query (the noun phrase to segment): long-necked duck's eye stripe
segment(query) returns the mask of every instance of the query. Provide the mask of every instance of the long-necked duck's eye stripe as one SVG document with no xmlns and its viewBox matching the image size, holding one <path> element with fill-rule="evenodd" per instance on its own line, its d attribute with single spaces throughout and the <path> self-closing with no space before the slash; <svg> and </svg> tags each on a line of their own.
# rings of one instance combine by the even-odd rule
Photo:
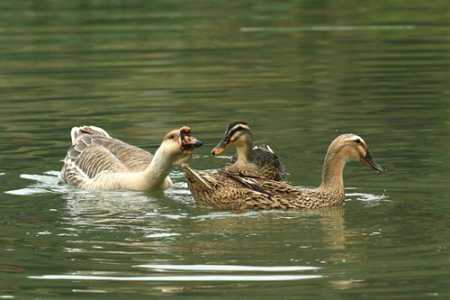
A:
<svg viewBox="0 0 450 300">
<path fill-rule="evenodd" d="M 366 146 L 367 146 L 366 142 L 360 137 L 358 136 L 354 136 L 351 140 L 361 145 Z"/>
</svg>

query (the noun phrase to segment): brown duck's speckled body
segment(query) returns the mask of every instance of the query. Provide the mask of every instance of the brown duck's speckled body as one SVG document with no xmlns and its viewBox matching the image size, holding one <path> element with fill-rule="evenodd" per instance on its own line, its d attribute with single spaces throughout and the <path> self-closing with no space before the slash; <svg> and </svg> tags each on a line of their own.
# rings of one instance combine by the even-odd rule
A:
<svg viewBox="0 0 450 300">
<path fill-rule="evenodd" d="M 243 122 L 232 122 L 227 127 L 223 137 L 216 147 L 213 148 L 211 152 L 213 155 L 217 155 L 223 152 L 227 146 L 232 145 L 236 147 L 236 155 L 233 156 L 232 164 L 225 166 L 224 168 L 227 172 L 234 173 L 238 175 L 256 177 L 279 181 L 284 179 L 287 175 L 285 168 L 280 159 L 268 145 L 261 145 L 253 146 L 253 139 L 251 130 L 247 123 Z"/>
<path fill-rule="evenodd" d="M 338 136 L 331 144 L 326 155 L 323 168 L 322 183 L 318 188 L 300 188 L 292 186 L 286 183 L 257 177 L 253 178 L 221 170 L 214 172 L 198 172 L 186 165 L 182 167 L 192 194 L 198 205 L 224 209 L 240 210 L 257 209 L 310 209 L 335 206 L 342 204 L 345 198 L 343 179 L 343 170 L 348 160 L 362 160 L 378 171 L 382 171 L 381 167 L 373 162 L 367 149 L 367 145 L 360 137 L 350 134 Z"/>
<path fill-rule="evenodd" d="M 244 210 L 255 209 L 310 209 L 340 205 L 344 199 L 344 192 L 339 190 L 329 190 L 317 188 L 313 189 L 300 189 L 283 182 L 258 178 L 254 178 L 242 176 L 220 170 L 214 173 L 197 171 L 185 166 L 183 170 L 193 197 L 197 203 L 201 206 L 213 207 L 219 209 Z"/>
</svg>

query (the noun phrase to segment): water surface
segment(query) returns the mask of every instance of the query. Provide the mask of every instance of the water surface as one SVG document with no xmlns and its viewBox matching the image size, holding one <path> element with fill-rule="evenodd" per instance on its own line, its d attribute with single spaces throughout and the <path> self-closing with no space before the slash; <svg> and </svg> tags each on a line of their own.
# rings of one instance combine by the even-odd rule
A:
<svg viewBox="0 0 450 300">
<path fill-rule="evenodd" d="M 447 1 L 379 1 L 371 3 L 356 1 L 268 1 L 248 2 L 226 1 L 4 1 L 0 2 L 0 299 L 116 299 L 161 296 L 171 299 L 429 299 L 450 298 L 449 223 L 450 53 L 449 5 Z M 240 214 L 196 208 L 182 175 L 177 169 L 170 173 L 177 185 L 165 193 L 111 192 L 85 192 L 58 183 L 57 175 L 70 140 L 70 127 L 89 123 L 105 128 L 114 136 L 154 152 L 162 136 L 169 130 L 186 124 L 210 146 L 217 142 L 227 122 L 241 119 L 250 123 L 257 143 L 269 143 L 286 164 L 292 184 L 312 186 L 319 183 L 322 158 L 329 142 L 340 133 L 353 132 L 365 138 L 375 159 L 388 170 L 382 177 L 361 165 L 352 162 L 345 171 L 347 198 L 344 207 L 305 212 L 248 212 Z M 219 168 L 228 160 L 209 157 L 209 146 L 197 150 L 191 165 L 200 169 Z"/>
</svg>

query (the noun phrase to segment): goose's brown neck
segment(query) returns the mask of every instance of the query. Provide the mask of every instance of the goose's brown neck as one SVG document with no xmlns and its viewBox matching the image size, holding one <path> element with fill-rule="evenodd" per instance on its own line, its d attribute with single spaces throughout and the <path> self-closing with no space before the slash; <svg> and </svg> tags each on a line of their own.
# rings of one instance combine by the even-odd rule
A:
<svg viewBox="0 0 450 300">
<path fill-rule="evenodd" d="M 319 189 L 329 192 L 337 193 L 342 194 L 344 193 L 344 189 L 343 172 L 346 164 L 346 160 L 340 155 L 336 153 L 327 153 L 324 162 L 322 172 L 322 182 Z"/>
</svg>

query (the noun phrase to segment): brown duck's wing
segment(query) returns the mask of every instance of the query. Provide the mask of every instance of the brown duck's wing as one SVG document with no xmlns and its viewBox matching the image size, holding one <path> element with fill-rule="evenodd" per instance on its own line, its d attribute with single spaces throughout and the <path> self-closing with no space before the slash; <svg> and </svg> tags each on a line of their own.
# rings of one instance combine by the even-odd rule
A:
<svg viewBox="0 0 450 300">
<path fill-rule="evenodd" d="M 219 170 L 213 173 L 196 171 L 189 168 L 183 168 L 190 189 L 193 197 L 199 205 L 211 207 L 219 209 L 243 210 L 254 209 L 299 209 L 312 208 L 314 203 L 307 190 L 301 190 L 284 182 L 280 182 L 257 177 L 246 177 L 241 174 L 223 170 Z"/>
<path fill-rule="evenodd" d="M 268 180 L 256 177 L 247 177 L 237 174 L 224 171 L 218 172 L 222 177 L 222 182 L 234 181 L 235 184 L 228 184 L 218 186 L 217 194 L 219 199 L 213 202 L 214 206 L 221 209 L 243 210 L 254 209 L 260 210 L 263 209 L 288 209 L 293 207 L 291 201 L 287 198 L 270 189 L 271 185 L 268 182 L 285 185 L 284 183 L 275 181 Z"/>
<path fill-rule="evenodd" d="M 268 145 L 260 145 L 254 147 L 253 152 L 253 162 L 261 169 L 261 173 L 267 178 L 279 181 L 285 179 L 288 175 L 286 171 L 285 167 L 279 158 L 274 152 Z"/>
<path fill-rule="evenodd" d="M 258 183 L 262 189 L 272 191 L 272 194 L 276 194 L 281 196 L 286 195 L 293 195 L 297 196 L 303 194 L 303 190 L 300 189 L 285 182 L 281 182 L 272 180 L 259 180 Z"/>
<path fill-rule="evenodd" d="M 280 181 L 286 178 L 288 174 L 283 164 L 279 158 L 274 152 L 268 145 L 258 145 L 253 148 L 252 153 L 252 163 L 257 167 L 253 170 L 238 170 L 243 174 L 247 176 L 257 176 L 266 178 L 272 180 Z M 233 164 L 237 159 L 235 154 L 232 159 Z M 234 171 L 236 170 L 230 169 Z"/>
<path fill-rule="evenodd" d="M 224 172 L 242 176 L 246 177 L 259 178 L 265 178 L 264 174 L 262 174 L 261 169 L 256 165 L 252 163 L 249 163 L 245 165 L 245 167 L 240 166 L 234 163 L 234 164 L 227 165 L 221 170 Z"/>
<path fill-rule="evenodd" d="M 245 195 L 243 195 L 240 205 L 241 209 L 284 209 L 282 210 L 291 209 L 305 209 L 319 207 L 321 203 L 317 203 L 312 192 L 307 190 L 300 190 L 294 187 L 284 183 L 275 181 L 266 181 L 259 184 L 259 189 L 265 191 L 262 193 L 253 189 L 244 191 Z"/>
<path fill-rule="evenodd" d="M 289 209 L 309 209 L 330 206 L 330 197 L 333 198 L 333 196 L 326 192 L 322 192 L 315 188 L 302 188 L 296 187 L 284 182 L 280 182 L 269 180 L 260 182 L 260 187 L 265 190 L 270 190 L 272 194 L 272 200 L 279 203 L 280 207 L 278 208 Z"/>
<path fill-rule="evenodd" d="M 306 190 L 302 190 L 295 187 L 287 183 L 274 180 L 269 180 L 264 178 L 258 177 L 247 176 L 240 174 L 224 171 L 219 172 L 223 174 L 229 178 L 241 184 L 241 186 L 256 192 L 264 194 L 271 198 L 275 196 L 285 197 L 289 198 L 293 197 L 297 197 L 304 194 Z"/>
<path fill-rule="evenodd" d="M 317 201 L 317 192 L 309 188 L 300 189 L 285 182 L 278 181 L 255 177 L 245 177 L 237 174 L 227 173 L 227 177 L 232 179 L 239 183 L 241 186 L 237 188 L 234 188 L 234 193 L 239 194 L 239 197 L 234 196 L 238 203 L 233 203 L 234 207 L 229 206 L 234 210 L 236 206 L 240 209 L 301 209 L 312 208 L 321 206 L 320 201 Z"/>
<path fill-rule="evenodd" d="M 267 190 L 263 189 L 259 183 L 261 179 L 260 177 L 250 175 L 246 175 L 241 172 L 233 172 L 225 170 L 221 170 L 217 172 L 225 179 L 221 179 L 225 182 L 229 180 L 231 180 L 238 184 L 238 187 L 244 187 L 257 192 L 266 194 L 270 196 L 271 194 L 269 190 Z"/>
<path fill-rule="evenodd" d="M 124 165 L 131 171 L 143 171 L 150 163 L 153 157 L 151 153 L 140 148 L 126 143 L 122 141 L 117 139 L 100 136 L 93 136 L 92 139 L 92 143 L 103 147 L 109 151 L 113 155 Z"/>
</svg>

